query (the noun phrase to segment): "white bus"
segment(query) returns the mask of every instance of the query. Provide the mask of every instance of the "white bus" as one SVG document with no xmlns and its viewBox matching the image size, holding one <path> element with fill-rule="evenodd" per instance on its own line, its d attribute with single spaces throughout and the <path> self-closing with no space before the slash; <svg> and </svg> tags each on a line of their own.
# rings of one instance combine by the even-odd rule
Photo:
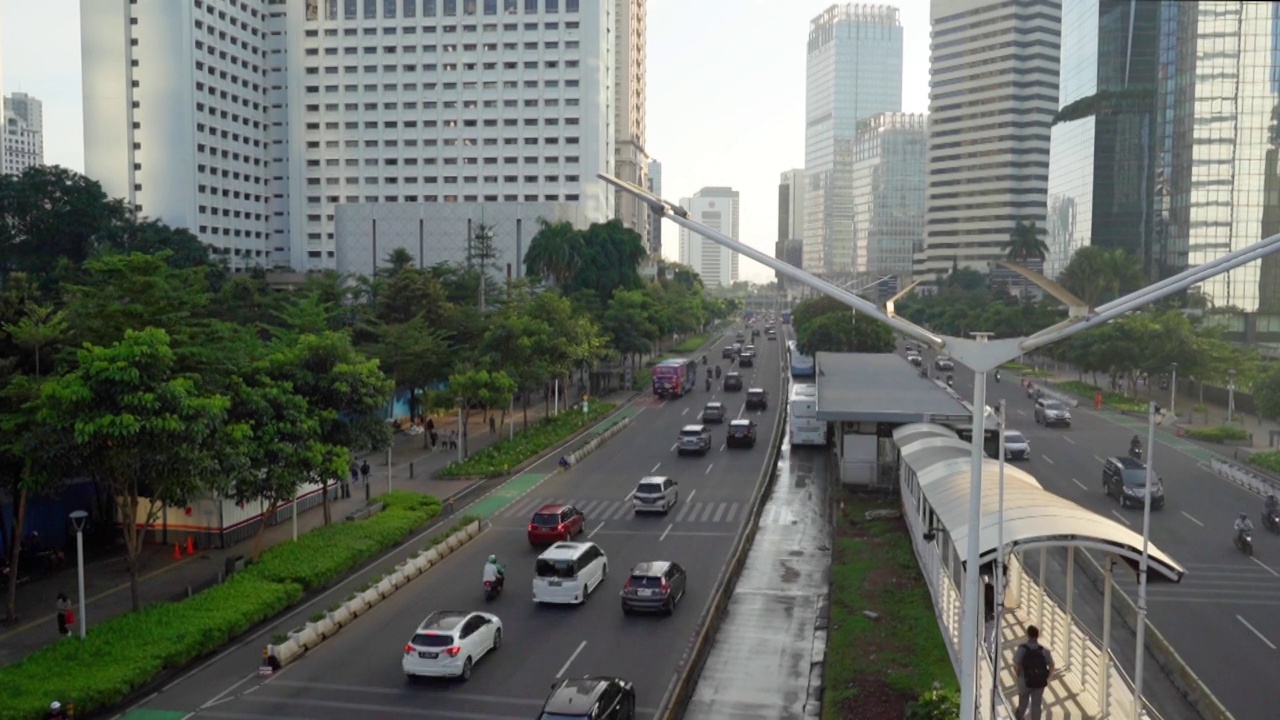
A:
<svg viewBox="0 0 1280 720">
<path fill-rule="evenodd" d="M 791 389 L 788 406 L 789 416 L 789 438 L 792 445 L 826 446 L 827 442 L 827 423 L 816 418 L 817 389 L 815 384 L 794 384 Z"/>
<path fill-rule="evenodd" d="M 806 378 L 815 376 L 815 365 L 814 358 L 803 354 L 799 349 L 797 341 L 793 340 L 788 342 L 787 347 L 787 359 L 792 377 L 797 378 Z"/>
</svg>

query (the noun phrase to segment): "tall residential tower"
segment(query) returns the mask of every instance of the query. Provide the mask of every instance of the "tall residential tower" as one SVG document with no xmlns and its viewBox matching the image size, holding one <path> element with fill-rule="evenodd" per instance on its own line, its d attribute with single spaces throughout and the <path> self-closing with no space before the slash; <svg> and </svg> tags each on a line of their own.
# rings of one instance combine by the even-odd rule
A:
<svg viewBox="0 0 1280 720">
<path fill-rule="evenodd" d="M 25 93 L 16 93 L 3 97 L 3 109 L 4 131 L 2 143 L 3 149 L 3 174 L 19 174 L 28 167 L 44 165 L 43 142 L 43 114 L 41 101 Z"/>
<path fill-rule="evenodd" d="M 885 5 L 844 5 L 833 5 L 810 22 L 807 52 L 805 192 L 804 269 L 817 274 L 847 274 L 853 272 L 852 201 L 853 145 L 860 123 L 875 114 L 902 110 L 903 35 L 897 8 Z"/>
<path fill-rule="evenodd" d="M 728 287 L 739 279 L 739 254 L 682 227 L 679 233 L 679 262 L 693 268 L 700 275 L 705 287 Z M 690 219 L 708 226 L 735 239 L 739 239 L 739 192 L 728 187 L 704 187 L 691 198 L 681 199 L 681 206 L 688 211 Z"/>
</svg>

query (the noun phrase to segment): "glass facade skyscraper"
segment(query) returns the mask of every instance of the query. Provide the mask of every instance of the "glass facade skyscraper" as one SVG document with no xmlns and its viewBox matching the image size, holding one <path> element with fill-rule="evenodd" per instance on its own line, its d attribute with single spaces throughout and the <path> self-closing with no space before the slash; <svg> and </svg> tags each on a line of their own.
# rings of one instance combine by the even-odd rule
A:
<svg viewBox="0 0 1280 720">
<path fill-rule="evenodd" d="M 878 113 L 901 111 L 903 38 L 898 9 L 889 5 L 833 5 L 811 22 L 807 47 L 806 126 L 804 269 L 821 275 L 853 272 L 852 199 L 853 144 L 860 122 Z"/>
<path fill-rule="evenodd" d="M 926 119 L 922 114 L 884 113 L 872 117 L 864 123 L 855 141 L 853 172 L 854 224 L 854 271 L 875 276 L 893 275 L 901 278 L 911 276 L 914 249 L 924 230 L 926 167 Z"/>
</svg>

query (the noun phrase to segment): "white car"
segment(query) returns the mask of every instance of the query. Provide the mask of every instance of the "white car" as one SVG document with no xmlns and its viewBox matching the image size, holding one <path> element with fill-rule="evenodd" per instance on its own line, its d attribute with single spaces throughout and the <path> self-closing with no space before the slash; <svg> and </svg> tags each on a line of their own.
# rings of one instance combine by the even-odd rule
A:
<svg viewBox="0 0 1280 720">
<path fill-rule="evenodd" d="M 440 611 L 431 614 L 419 625 L 412 638 L 405 646 L 401 669 L 409 677 L 450 677 L 469 681 L 475 662 L 502 645 L 502 621 L 494 614 L 468 611 Z"/>
<path fill-rule="evenodd" d="M 670 477 L 656 476 L 648 476 L 641 479 L 632 495 L 634 512 L 656 512 L 667 513 L 676 505 L 678 498 L 677 482 Z"/>
</svg>

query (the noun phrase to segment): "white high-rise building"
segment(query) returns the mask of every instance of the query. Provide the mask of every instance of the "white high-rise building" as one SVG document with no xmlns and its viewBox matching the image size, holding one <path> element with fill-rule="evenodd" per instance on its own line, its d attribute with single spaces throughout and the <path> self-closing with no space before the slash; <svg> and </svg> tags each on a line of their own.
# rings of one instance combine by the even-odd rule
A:
<svg viewBox="0 0 1280 720">
<path fill-rule="evenodd" d="M 805 158 L 806 184 L 804 196 L 805 224 L 803 239 L 804 269 L 817 274 L 845 274 L 853 272 L 852 199 L 853 145 L 860 122 L 878 113 L 902 110 L 903 33 L 897 8 L 886 5 L 844 5 L 833 5 L 810 22 L 807 50 Z"/>
<path fill-rule="evenodd" d="M 657 258 L 662 258 L 662 227 L 661 218 L 651 216 L 649 222 L 648 247 L 650 254 Z M 662 167 L 660 162 L 656 160 L 649 160 L 648 167 L 647 189 L 657 197 L 662 197 Z"/>
<path fill-rule="evenodd" d="M 615 193 L 595 175 L 615 170 L 616 29 L 614 2 L 563 0 L 207 0 L 196 3 L 144 0 L 131 3 L 81 0 L 87 173 L 152 216 L 191 230 L 240 266 L 262 261 L 305 271 L 335 267 L 337 260 L 336 208 L 340 205 L 369 206 L 348 216 L 376 220 L 391 205 L 413 204 L 428 227 L 439 212 L 456 219 L 455 203 L 506 217 L 523 217 L 523 211 L 498 212 L 496 205 L 571 205 L 580 223 L 614 217 Z M 392 212 L 402 224 L 406 210 Z"/>
<path fill-rule="evenodd" d="M 646 150 L 646 131 L 647 0 L 615 0 L 616 32 L 615 65 L 614 122 L 616 130 L 614 175 L 641 188 L 647 187 L 649 159 Z M 615 215 L 628 227 L 638 232 L 642 238 L 648 238 L 651 214 L 647 205 L 632 195 L 616 190 L 615 195 Z"/>
<path fill-rule="evenodd" d="M 733 251 L 682 227 L 679 234 L 679 262 L 692 268 L 700 275 L 705 287 L 727 287 L 737 281 L 739 276 L 739 255 Z M 704 187 L 691 198 L 682 199 L 680 205 L 688 211 L 689 218 L 726 234 L 735 239 L 739 239 L 739 192 L 728 187 Z"/>
<path fill-rule="evenodd" d="M 986 272 L 991 262 L 1005 259 L 1004 246 L 1018 221 L 1035 222 L 1042 232 L 1045 226 L 1051 123 L 1058 109 L 1061 3 L 1051 0 L 1011 3 L 988 0 L 933 0 L 931 6 L 932 27 L 930 99 L 928 127 L 928 175 L 924 248 L 914 259 L 915 275 L 930 278 L 948 272 L 954 264 Z"/>
<path fill-rule="evenodd" d="M 3 138 L 3 174 L 19 174 L 28 167 L 44 165 L 43 146 L 43 117 L 41 101 L 24 93 L 16 92 L 3 98 L 4 133 Z"/>
<path fill-rule="evenodd" d="M 131 1 L 80 0 L 86 175 L 100 182 L 109 196 L 123 198 L 141 213 L 193 232 L 236 270 L 267 263 L 270 168 L 267 162 L 270 81 L 266 74 L 267 46 L 263 0 Z"/>
</svg>

